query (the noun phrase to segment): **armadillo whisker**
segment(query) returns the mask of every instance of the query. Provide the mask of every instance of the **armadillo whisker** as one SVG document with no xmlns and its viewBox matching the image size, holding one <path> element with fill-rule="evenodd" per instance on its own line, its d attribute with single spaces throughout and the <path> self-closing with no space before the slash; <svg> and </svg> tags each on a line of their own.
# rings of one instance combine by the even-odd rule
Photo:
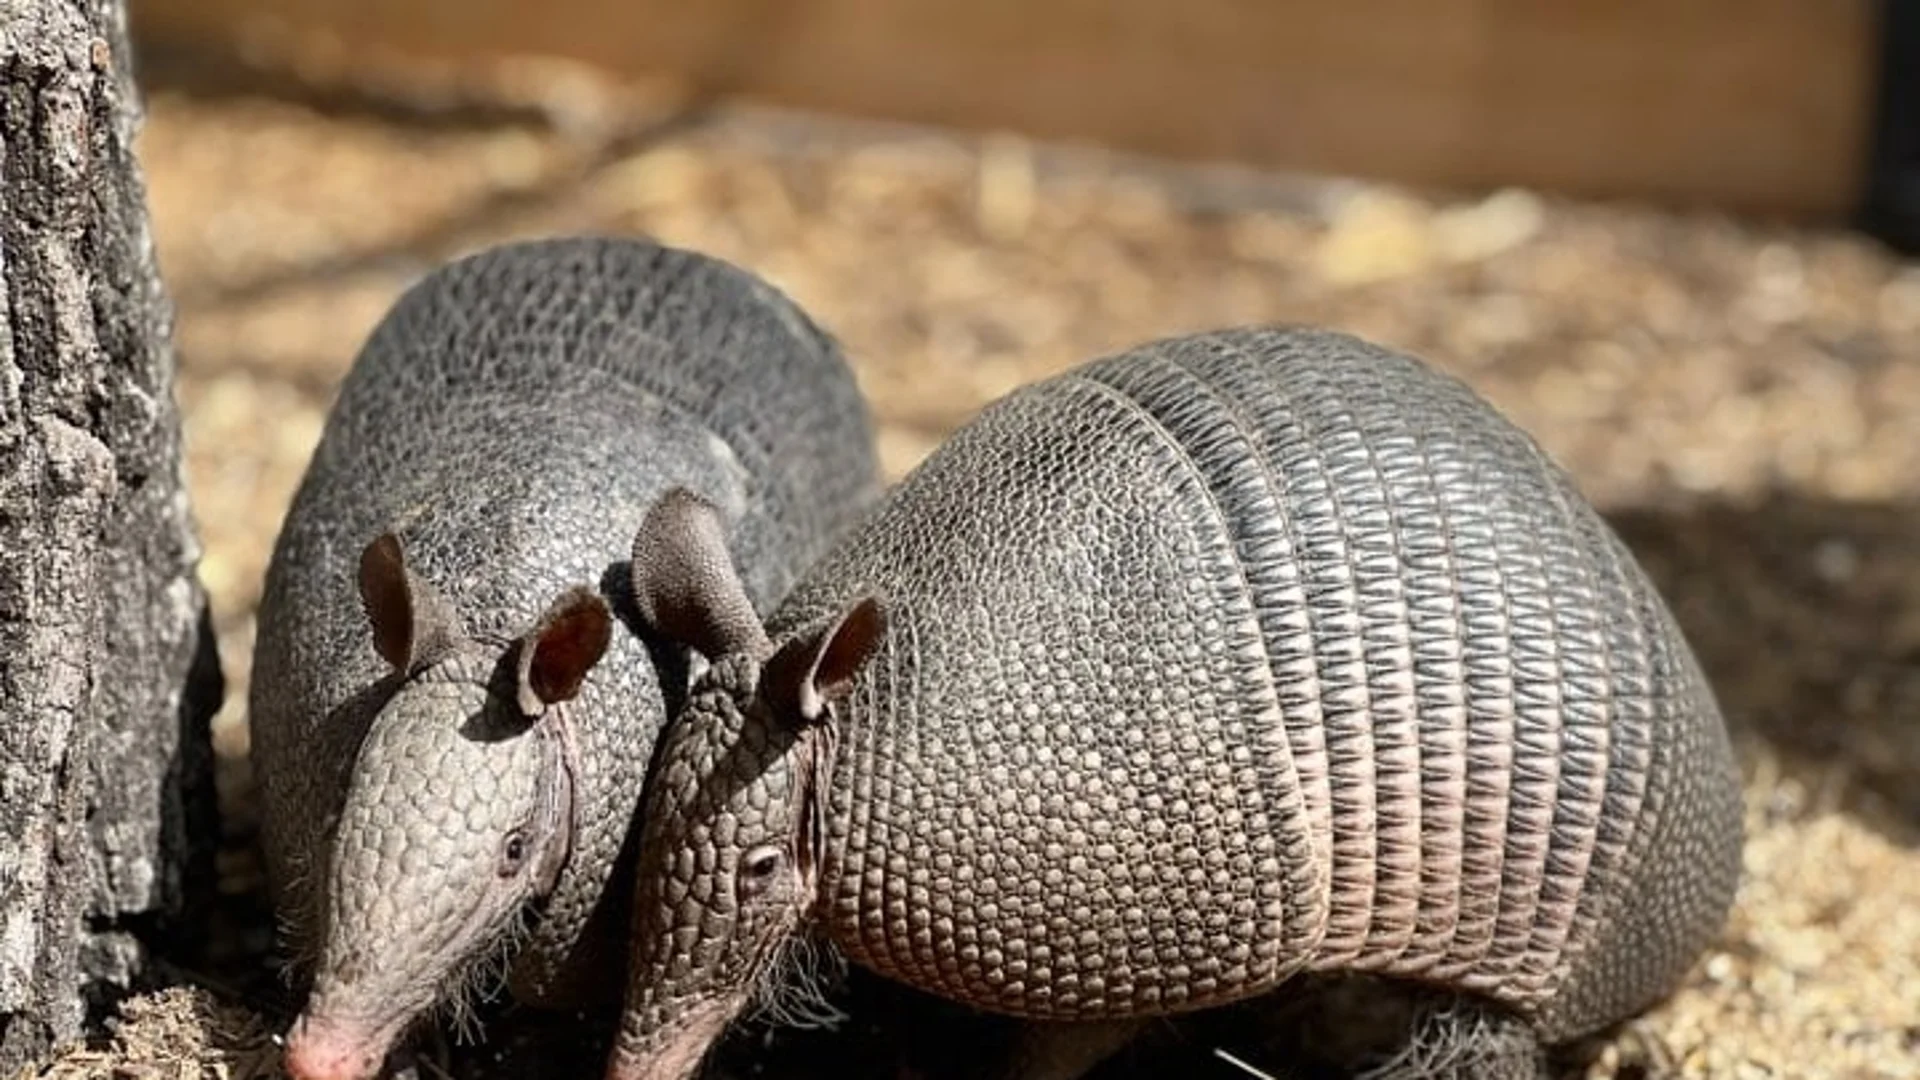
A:
<svg viewBox="0 0 1920 1080">
<path fill-rule="evenodd" d="M 1215 1056 L 1261 1080 L 1279 1080 L 1276 1076 L 1252 1065 L 1223 1048 L 1217 1047 L 1212 1050 Z"/>
</svg>

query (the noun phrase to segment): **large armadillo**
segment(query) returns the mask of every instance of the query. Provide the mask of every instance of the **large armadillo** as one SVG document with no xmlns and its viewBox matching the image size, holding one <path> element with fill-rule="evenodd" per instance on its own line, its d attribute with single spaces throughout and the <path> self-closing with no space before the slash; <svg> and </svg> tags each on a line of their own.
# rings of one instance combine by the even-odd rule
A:
<svg viewBox="0 0 1920 1080">
<path fill-rule="evenodd" d="M 880 493 L 867 409 L 836 345 L 786 297 L 738 266 L 638 239 L 581 237 L 509 243 L 444 265 L 410 288 L 373 332 L 345 380 L 280 535 L 265 582 L 250 698 L 252 753 L 264 794 L 264 851 L 289 947 L 313 985 L 288 1042 L 287 1067 L 300 1079 L 370 1076 L 408 1025 L 440 1008 L 459 1010 L 480 977 L 505 974 L 518 1000 L 545 1005 L 619 1000 L 626 873 L 614 876 L 658 729 L 687 677 L 672 653 L 633 634 L 625 563 L 634 529 L 663 490 L 688 487 L 722 508 L 747 595 L 768 612 L 807 564 Z"/>
<path fill-rule="evenodd" d="M 1722 927 L 1738 877 L 1743 827 L 1737 772 L 1717 703 L 1673 618 L 1628 551 L 1536 443 L 1463 384 L 1408 356 L 1330 331 L 1249 327 L 1151 343 L 1013 392 L 958 432 L 804 577 L 764 630 L 724 565 L 721 525 L 698 496 L 669 493 L 642 525 L 635 591 L 653 625 L 713 657 L 661 742 L 644 803 L 627 1005 L 608 1075 L 625 1080 L 688 1077 L 793 941 L 825 942 L 877 973 L 974 1007 L 1035 1021 L 1012 1076 L 1080 1076 L 1145 1019 L 1264 999 L 1346 973 L 1443 997 L 1409 1024 L 1403 1044 L 1352 1065 L 1375 1075 L 1537 1076 L 1551 1048 L 1631 1016 L 1667 994 Z"/>
</svg>

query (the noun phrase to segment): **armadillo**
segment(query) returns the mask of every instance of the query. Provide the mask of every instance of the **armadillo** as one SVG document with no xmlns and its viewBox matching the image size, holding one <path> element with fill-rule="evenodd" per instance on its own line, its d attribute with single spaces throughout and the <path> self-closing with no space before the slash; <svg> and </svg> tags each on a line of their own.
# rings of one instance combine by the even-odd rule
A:
<svg viewBox="0 0 1920 1080">
<path fill-rule="evenodd" d="M 868 409 L 836 342 L 786 295 L 741 266 L 640 238 L 581 236 L 507 242 L 441 265 L 410 286 L 375 327 L 345 377 L 277 539 L 264 584 L 249 702 L 253 762 L 262 788 L 264 853 L 290 966 L 310 988 L 288 1036 L 287 1068 L 301 1080 L 372 1076 L 409 1027 L 442 1013 L 464 1020 L 474 993 L 508 986 L 515 1000 L 539 1006 L 618 1005 L 624 956 L 627 838 L 656 734 L 687 679 L 683 656 L 638 633 L 625 566 L 636 526 L 663 490 L 692 489 L 721 510 L 746 596 L 769 612 L 802 570 L 880 494 Z"/>
<path fill-rule="evenodd" d="M 1717 700 L 1673 615 L 1622 542 L 1543 447 L 1461 380 L 1415 356 L 1327 328 L 1252 325 L 1151 341 L 1016 389 L 960 428 L 806 573 L 769 621 L 759 621 L 725 562 L 723 519 L 695 492 L 663 495 L 637 533 L 636 597 L 650 624 L 711 660 L 663 736 L 645 788 L 626 1005 L 606 1074 L 616 1080 L 675 1080 L 696 1074 L 717 1037 L 820 944 L 890 980 L 1020 1022 L 1029 1032 L 998 1076 L 1083 1076 L 1148 1020 L 1278 1000 L 1317 977 L 1361 977 L 1438 996 L 1395 1045 L 1352 1065 L 1358 1075 L 1538 1077 L 1551 1050 L 1637 1014 L 1668 995 L 1721 931 L 1739 877 L 1743 835 L 1739 774 Z"/>
</svg>

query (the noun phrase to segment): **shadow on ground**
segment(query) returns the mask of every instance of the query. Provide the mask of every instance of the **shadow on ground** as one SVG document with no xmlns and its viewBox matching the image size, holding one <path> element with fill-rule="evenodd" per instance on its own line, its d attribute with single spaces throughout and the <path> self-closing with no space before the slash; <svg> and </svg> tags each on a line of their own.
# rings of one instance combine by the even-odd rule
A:
<svg viewBox="0 0 1920 1080">
<path fill-rule="evenodd" d="M 611 113 L 616 118 L 573 122 L 542 104 L 510 101 L 479 87 L 470 93 L 444 88 L 434 93 L 407 94 L 392 86 L 312 81 L 275 69 L 255 67 L 223 52 L 155 40 L 138 41 L 141 89 L 149 96 L 171 92 L 191 99 L 265 99 L 307 110 L 320 116 L 378 122 L 400 129 L 424 132 L 495 131 L 510 128 L 566 133 L 574 147 L 568 167 L 532 186 L 498 190 L 445 216 L 423 220 L 409 232 L 377 247 L 345 250 L 338 255 L 255 277 L 241 284 L 202 290 L 176 280 L 170 282 L 174 301 L 181 307 L 242 305 L 294 291 L 343 282 L 362 273 L 389 265 L 430 266 L 455 257 L 476 229 L 514 214 L 552 205 L 578 193 L 606 168 L 700 125 L 710 114 L 714 99 L 710 94 L 687 95 Z"/>
<path fill-rule="evenodd" d="M 1673 510 L 1630 510 L 1609 516 L 1666 596 L 1705 667 L 1743 749 L 1764 741 L 1775 751 L 1780 768 L 1884 836 L 1907 847 L 1920 846 L 1920 503 L 1855 503 L 1785 494 L 1748 506 L 1708 504 Z"/>
</svg>

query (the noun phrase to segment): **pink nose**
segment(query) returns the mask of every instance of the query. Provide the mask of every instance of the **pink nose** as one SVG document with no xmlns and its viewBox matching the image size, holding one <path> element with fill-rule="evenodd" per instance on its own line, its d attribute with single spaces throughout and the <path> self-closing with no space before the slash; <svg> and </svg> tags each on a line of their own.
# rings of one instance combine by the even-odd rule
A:
<svg viewBox="0 0 1920 1080">
<path fill-rule="evenodd" d="M 293 1080 L 372 1080 L 385 1056 L 369 1045 L 369 1041 L 350 1032 L 312 1022 L 303 1016 L 289 1032 L 283 1067 Z"/>
</svg>

